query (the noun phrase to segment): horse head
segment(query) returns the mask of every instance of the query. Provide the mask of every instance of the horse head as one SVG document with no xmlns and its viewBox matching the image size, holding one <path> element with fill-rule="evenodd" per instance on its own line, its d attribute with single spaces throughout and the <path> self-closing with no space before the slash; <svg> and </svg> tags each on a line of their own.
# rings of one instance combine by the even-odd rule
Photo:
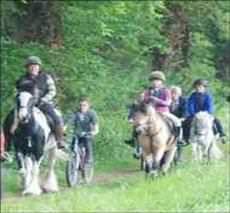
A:
<svg viewBox="0 0 230 213">
<path fill-rule="evenodd" d="M 35 101 L 33 96 L 30 92 L 24 91 L 20 91 L 16 98 L 17 107 L 18 117 L 20 123 L 28 123 L 32 116 L 32 114 L 33 108 L 35 104 Z"/>
<path fill-rule="evenodd" d="M 149 122 L 151 121 L 153 116 L 155 112 L 155 109 L 149 104 L 142 102 L 136 102 L 130 106 L 129 110 L 129 114 L 128 119 L 129 117 L 129 122 L 133 125 L 137 132 L 141 133 L 145 132 L 148 127 Z"/>
<path fill-rule="evenodd" d="M 204 111 L 197 113 L 194 118 L 193 123 L 195 130 L 195 134 L 199 135 L 201 136 L 206 134 L 208 132 L 206 131 L 212 130 L 213 123 L 214 117 L 207 112 L 202 112 Z"/>
</svg>

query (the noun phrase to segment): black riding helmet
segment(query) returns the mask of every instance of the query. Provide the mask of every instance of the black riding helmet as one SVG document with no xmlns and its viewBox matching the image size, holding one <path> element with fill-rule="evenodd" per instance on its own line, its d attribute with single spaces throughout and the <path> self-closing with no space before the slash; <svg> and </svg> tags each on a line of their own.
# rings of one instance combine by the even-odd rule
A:
<svg viewBox="0 0 230 213">
<path fill-rule="evenodd" d="M 194 87 L 202 85 L 205 87 L 209 86 L 208 85 L 208 81 L 203 79 L 198 79 L 194 81 L 193 86 Z"/>
</svg>

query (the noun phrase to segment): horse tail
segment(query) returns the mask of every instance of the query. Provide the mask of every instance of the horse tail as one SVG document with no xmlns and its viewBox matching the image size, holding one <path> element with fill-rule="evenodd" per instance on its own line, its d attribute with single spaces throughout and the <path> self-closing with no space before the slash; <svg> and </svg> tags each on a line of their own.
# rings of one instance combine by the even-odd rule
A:
<svg viewBox="0 0 230 213">
<path fill-rule="evenodd" d="M 217 145 L 215 140 L 210 148 L 210 155 L 211 159 L 216 159 L 217 160 L 222 158 L 223 157 L 223 153 Z"/>
</svg>

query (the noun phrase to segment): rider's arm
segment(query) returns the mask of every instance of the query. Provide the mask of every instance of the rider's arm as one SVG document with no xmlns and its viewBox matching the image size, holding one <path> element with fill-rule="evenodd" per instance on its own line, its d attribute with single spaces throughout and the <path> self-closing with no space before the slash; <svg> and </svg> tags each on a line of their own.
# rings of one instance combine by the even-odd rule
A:
<svg viewBox="0 0 230 213">
<path fill-rule="evenodd" d="M 99 133 L 99 127 L 98 123 L 92 126 L 91 134 L 94 136 Z"/>
<path fill-rule="evenodd" d="M 183 97 L 179 100 L 181 100 L 181 116 L 182 118 L 186 118 L 188 114 L 187 110 L 187 106 L 188 102 L 187 104 L 187 98 L 185 97 Z"/>
<path fill-rule="evenodd" d="M 214 111 L 214 102 L 212 96 L 209 94 L 207 94 L 206 99 L 206 109 L 208 113 L 212 114 Z"/>
<path fill-rule="evenodd" d="M 153 101 L 154 105 L 159 106 L 164 106 L 169 107 L 171 103 L 171 95 L 169 91 L 169 90 L 166 89 L 162 92 L 164 92 L 162 96 L 162 98 L 160 98 L 153 96 L 150 97 L 150 100 Z"/>
<path fill-rule="evenodd" d="M 99 127 L 97 115 L 95 111 L 92 111 L 91 114 L 91 134 L 94 136 L 99 133 Z"/>
<path fill-rule="evenodd" d="M 54 98 L 56 94 L 56 88 L 55 83 L 53 79 L 50 75 L 47 75 L 47 79 L 48 91 L 45 96 L 44 96 L 40 99 L 45 102 L 49 102 L 52 101 L 53 97 Z"/>
<path fill-rule="evenodd" d="M 187 106 L 188 108 L 188 116 L 194 116 L 195 114 L 195 102 L 194 95 L 193 94 L 189 97 Z"/>
</svg>

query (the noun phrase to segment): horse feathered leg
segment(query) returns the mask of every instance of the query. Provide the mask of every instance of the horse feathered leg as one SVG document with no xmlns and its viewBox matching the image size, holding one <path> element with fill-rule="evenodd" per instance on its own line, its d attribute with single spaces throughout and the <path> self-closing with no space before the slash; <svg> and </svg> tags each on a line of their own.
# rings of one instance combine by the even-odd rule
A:
<svg viewBox="0 0 230 213">
<path fill-rule="evenodd" d="M 57 192 L 59 189 L 56 176 L 54 170 L 54 168 L 56 160 L 57 149 L 56 147 L 51 149 L 50 148 L 48 155 L 48 173 L 46 177 L 45 178 L 44 182 L 42 184 L 42 189 L 46 192 Z"/>
<path fill-rule="evenodd" d="M 174 147 L 165 153 L 164 159 L 164 163 L 162 164 L 161 169 L 164 175 L 165 174 L 166 174 L 168 170 L 170 167 L 170 165 L 174 158 L 176 151 L 177 147 L 176 146 Z"/>
<path fill-rule="evenodd" d="M 26 178 L 28 182 L 27 182 L 25 190 L 23 191 L 23 195 L 31 194 L 34 195 L 40 195 L 42 191 L 39 185 L 39 168 L 41 160 L 39 162 L 35 160 L 33 164 L 31 157 L 27 157 L 26 160 L 26 176 L 27 176 Z"/>
<path fill-rule="evenodd" d="M 161 161 L 163 157 L 165 151 L 165 147 L 161 146 L 163 147 L 159 147 L 154 151 L 153 156 L 152 168 L 150 172 L 150 175 L 156 177 L 158 175 L 158 171 L 160 167 Z"/>
</svg>

